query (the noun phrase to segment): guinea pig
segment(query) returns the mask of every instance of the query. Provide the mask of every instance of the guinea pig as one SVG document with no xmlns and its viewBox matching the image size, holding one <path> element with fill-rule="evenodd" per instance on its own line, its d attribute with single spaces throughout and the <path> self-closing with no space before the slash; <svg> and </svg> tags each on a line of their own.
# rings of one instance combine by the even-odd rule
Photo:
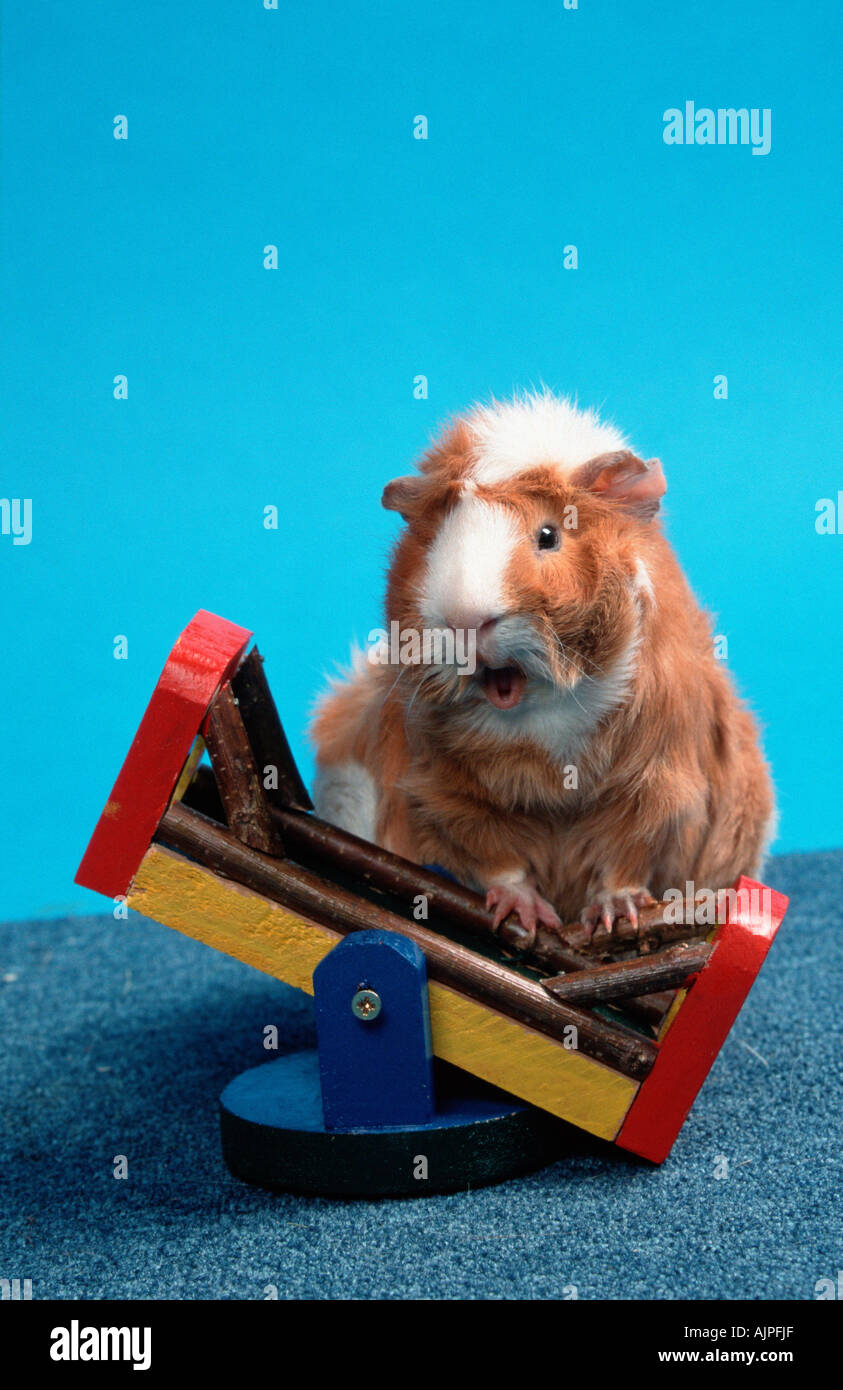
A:
<svg viewBox="0 0 843 1390">
<path fill-rule="evenodd" d="M 475 408 L 446 428 L 412 475 L 389 482 L 381 500 L 406 522 L 392 556 L 386 596 L 386 621 L 400 632 L 442 630 L 473 634 L 477 668 L 443 659 L 392 664 L 359 656 L 318 706 L 311 733 L 317 750 L 316 811 L 326 819 L 418 863 L 435 864 L 484 894 L 498 924 L 512 911 L 526 928 L 576 919 L 609 929 L 671 889 L 727 889 L 741 872 L 757 878 L 774 819 L 773 794 L 755 723 L 714 652 L 712 632 L 660 527 L 659 509 L 667 485 L 658 459 L 641 460 L 617 429 L 547 391 Z"/>
</svg>

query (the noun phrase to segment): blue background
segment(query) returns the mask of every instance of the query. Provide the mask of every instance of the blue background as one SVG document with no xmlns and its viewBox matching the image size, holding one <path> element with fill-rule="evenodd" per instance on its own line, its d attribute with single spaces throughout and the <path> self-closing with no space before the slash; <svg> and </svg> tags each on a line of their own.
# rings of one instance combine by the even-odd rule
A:
<svg viewBox="0 0 843 1390">
<path fill-rule="evenodd" d="M 782 802 L 780 849 L 827 847 L 843 842 L 839 708 L 843 537 L 815 533 L 815 503 L 843 486 L 840 458 L 837 112 L 840 19 L 832 3 L 596 4 L 529 3 L 313 4 L 264 11 L 262 1 L 46 5 L 3 5 L 4 496 L 33 498 L 33 543 L 0 538 L 5 680 L 2 699 L 3 917 L 64 912 L 103 901 L 71 885 L 74 871 L 174 638 L 199 606 L 255 629 L 290 740 L 308 776 L 305 721 L 324 674 L 379 622 L 385 561 L 398 521 L 378 508 L 383 482 L 408 468 L 441 418 L 476 399 L 541 382 L 603 408 L 645 453 L 663 457 L 670 487 L 666 524 L 696 591 L 728 639 L 730 668 L 761 719 Z M 772 151 L 665 146 L 662 112 L 689 99 L 701 106 L 772 107 Z M 579 270 L 563 270 L 563 246 L 578 245 Z M 715 374 L 729 376 L 729 400 L 713 399 Z M 263 247 L 279 246 L 279 270 L 263 269 Z M 129 140 L 113 139 L 114 115 L 128 116 Z M 429 377 L 429 400 L 413 399 L 413 377 Z M 115 374 L 128 375 L 129 399 L 113 399 Z M 266 505 L 281 509 L 279 530 L 263 529 Z M 415 115 L 429 117 L 429 140 L 413 139 Z M 115 635 L 128 636 L 129 660 L 112 657 Z"/>
</svg>

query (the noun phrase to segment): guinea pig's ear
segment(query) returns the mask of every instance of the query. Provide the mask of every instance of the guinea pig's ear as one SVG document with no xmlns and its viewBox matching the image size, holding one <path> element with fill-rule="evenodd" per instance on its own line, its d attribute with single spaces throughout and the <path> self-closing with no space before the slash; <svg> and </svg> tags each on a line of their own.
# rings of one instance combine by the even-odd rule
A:
<svg viewBox="0 0 843 1390">
<path fill-rule="evenodd" d="M 408 520 L 420 498 L 424 481 L 416 475 L 408 475 L 391 480 L 385 487 L 382 496 L 382 505 L 385 509 L 397 511 L 405 521 Z"/>
<path fill-rule="evenodd" d="M 608 499 L 616 500 L 620 506 L 642 519 L 649 520 L 658 512 L 661 498 L 668 489 L 661 463 L 658 459 L 643 460 L 630 451 L 617 451 L 594 458 L 572 472 L 569 482 Z"/>
</svg>

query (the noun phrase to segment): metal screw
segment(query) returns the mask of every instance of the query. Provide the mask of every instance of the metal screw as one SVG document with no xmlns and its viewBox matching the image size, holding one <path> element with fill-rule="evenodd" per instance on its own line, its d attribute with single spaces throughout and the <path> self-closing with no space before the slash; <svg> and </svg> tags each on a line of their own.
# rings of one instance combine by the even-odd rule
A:
<svg viewBox="0 0 843 1390">
<path fill-rule="evenodd" d="M 360 988 L 353 997 L 351 1003 L 352 1012 L 362 1021 L 373 1021 L 381 1013 L 382 1003 L 380 997 L 375 991 L 365 988 Z"/>
</svg>

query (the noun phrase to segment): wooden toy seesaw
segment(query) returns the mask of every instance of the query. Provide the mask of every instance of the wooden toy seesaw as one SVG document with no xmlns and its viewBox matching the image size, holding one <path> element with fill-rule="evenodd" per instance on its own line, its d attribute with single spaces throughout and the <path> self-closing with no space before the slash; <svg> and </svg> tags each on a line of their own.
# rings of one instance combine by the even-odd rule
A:
<svg viewBox="0 0 843 1390">
<path fill-rule="evenodd" d="M 761 966 L 788 904 L 782 895 L 744 877 L 721 900 L 717 926 L 675 921 L 664 903 L 644 911 L 637 932 L 628 921 L 590 939 L 584 928 L 540 929 L 533 942 L 514 918 L 495 932 L 481 897 L 431 869 L 419 867 L 317 819 L 288 747 L 256 647 L 245 655 L 251 633 L 207 612 L 199 612 L 176 642 L 79 868 L 77 881 L 315 996 L 318 1051 L 287 1055 L 246 1072 L 227 1085 L 220 1100 L 224 1159 L 235 1176 L 273 1188 L 336 1195 L 423 1194 L 495 1181 L 548 1163 L 562 1151 L 563 1120 L 657 1163 L 664 1160 Z"/>
</svg>

